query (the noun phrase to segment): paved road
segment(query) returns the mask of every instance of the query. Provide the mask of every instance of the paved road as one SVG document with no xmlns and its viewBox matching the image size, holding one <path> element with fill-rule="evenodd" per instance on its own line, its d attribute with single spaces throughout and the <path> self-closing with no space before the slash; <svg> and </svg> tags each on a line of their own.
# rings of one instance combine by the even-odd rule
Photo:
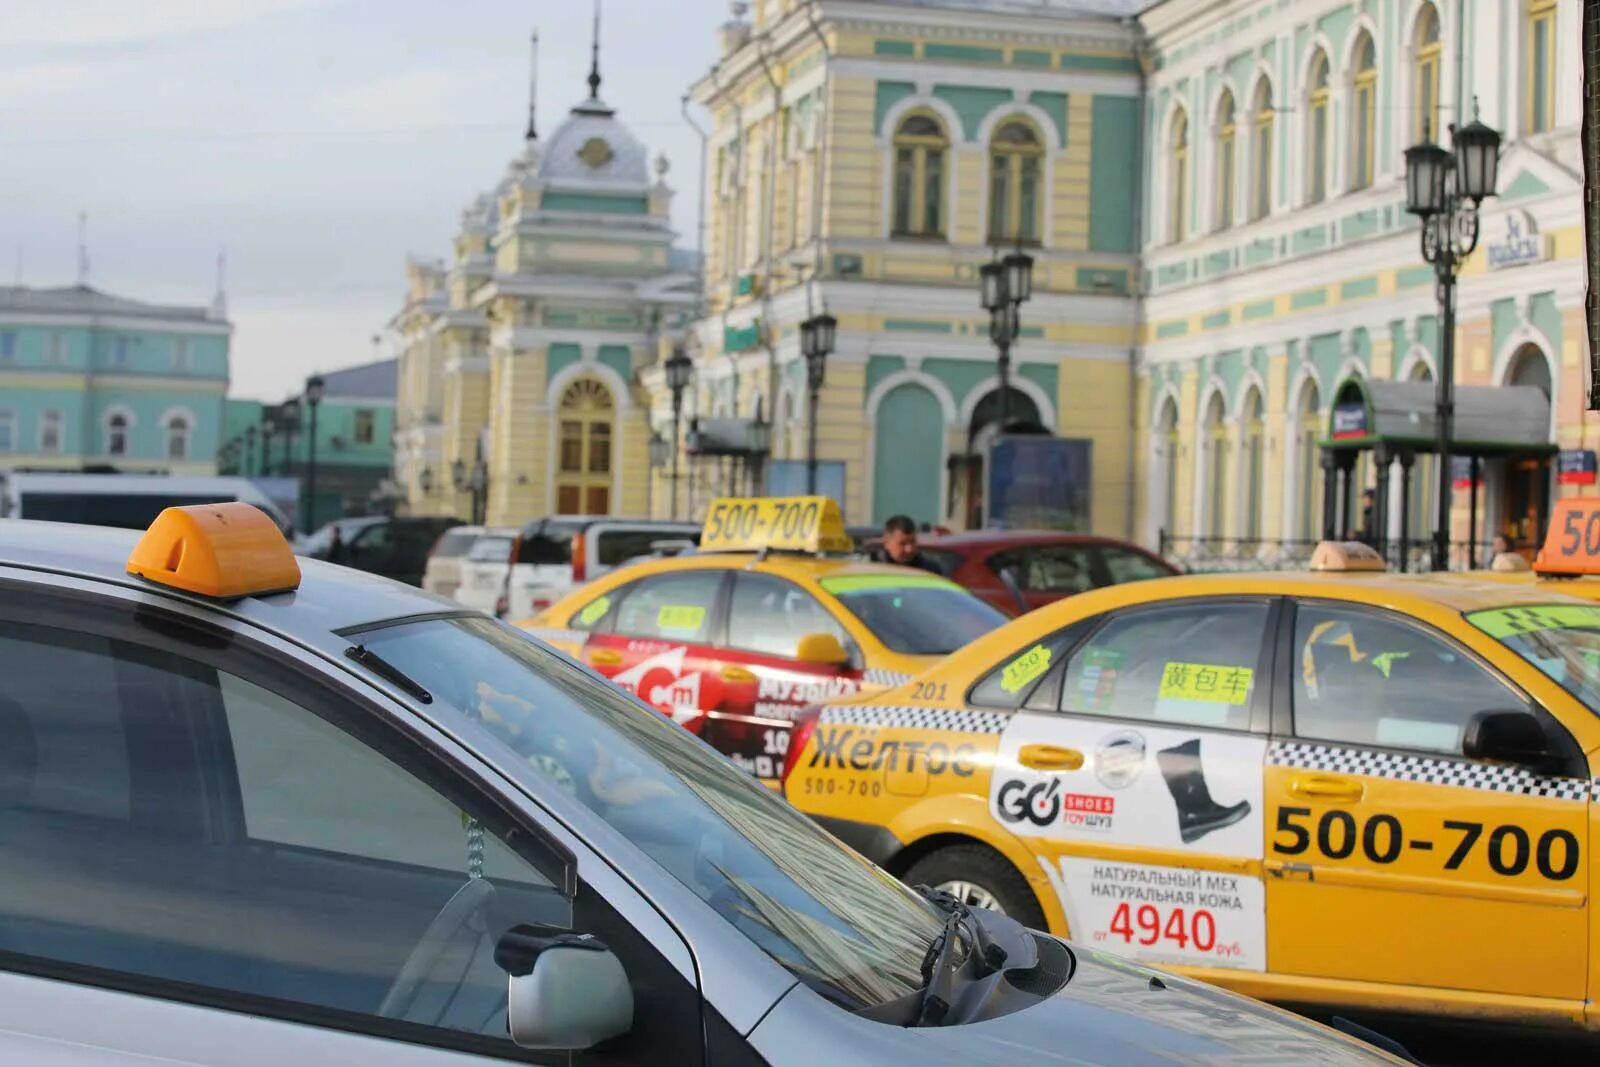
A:
<svg viewBox="0 0 1600 1067">
<path fill-rule="evenodd" d="M 1551 1067 L 1597 1067 L 1600 1063 L 1600 1037 L 1556 1037 L 1505 1028 L 1456 1023 L 1427 1023 L 1410 1020 L 1358 1017 L 1357 1021 L 1403 1044 L 1419 1062 L 1429 1067 Z"/>
</svg>

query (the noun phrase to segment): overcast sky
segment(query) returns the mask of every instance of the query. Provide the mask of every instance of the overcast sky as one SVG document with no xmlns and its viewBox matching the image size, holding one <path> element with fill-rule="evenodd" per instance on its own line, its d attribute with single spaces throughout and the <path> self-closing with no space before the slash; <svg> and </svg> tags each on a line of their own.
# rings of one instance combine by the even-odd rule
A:
<svg viewBox="0 0 1600 1067">
<path fill-rule="evenodd" d="M 498 179 L 520 143 L 527 107 L 528 35 L 536 25 L 540 35 L 540 131 L 547 135 L 586 91 L 590 12 L 583 0 L 0 0 L 0 285 L 13 282 L 19 254 L 24 285 L 70 285 L 75 281 L 77 212 L 87 212 L 91 285 L 120 295 L 163 302 L 208 303 L 214 291 L 217 250 L 227 249 L 227 289 L 234 334 L 231 395 L 276 399 L 294 390 L 307 374 L 374 359 L 372 337 L 401 304 L 406 254 L 445 256 L 463 205 Z M 671 159 L 679 244 L 693 246 L 699 139 L 679 117 L 679 98 L 715 58 L 717 25 L 728 16 L 724 0 L 604 0 L 602 94 L 647 145 Z"/>
</svg>

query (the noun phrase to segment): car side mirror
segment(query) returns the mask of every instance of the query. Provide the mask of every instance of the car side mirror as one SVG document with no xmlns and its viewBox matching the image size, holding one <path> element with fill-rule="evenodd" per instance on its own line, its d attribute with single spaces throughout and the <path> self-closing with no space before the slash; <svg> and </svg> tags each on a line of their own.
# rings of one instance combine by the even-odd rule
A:
<svg viewBox="0 0 1600 1067">
<path fill-rule="evenodd" d="M 850 660 L 849 653 L 835 635 L 828 633 L 815 633 L 802 636 L 797 643 L 795 659 L 810 664 L 833 666 L 845 666 Z"/>
<path fill-rule="evenodd" d="M 632 989 L 620 960 L 600 941 L 590 935 L 553 932 L 548 928 L 523 925 L 508 930 L 495 949 L 496 962 L 509 973 L 507 1018 L 510 1035 L 516 1045 L 530 1050 L 582 1051 L 627 1033 L 632 1027 L 634 1008 Z"/>
<path fill-rule="evenodd" d="M 1546 731 L 1536 716 L 1525 710 L 1492 710 L 1478 712 L 1469 720 L 1463 739 L 1463 753 L 1470 758 L 1494 760 L 1538 767 L 1549 764 L 1553 756 Z"/>
</svg>

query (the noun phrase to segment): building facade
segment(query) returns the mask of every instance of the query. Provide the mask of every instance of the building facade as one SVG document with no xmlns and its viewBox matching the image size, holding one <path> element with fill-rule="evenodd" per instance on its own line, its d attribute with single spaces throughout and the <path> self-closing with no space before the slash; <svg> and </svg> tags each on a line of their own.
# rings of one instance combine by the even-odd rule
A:
<svg viewBox="0 0 1600 1067">
<path fill-rule="evenodd" d="M 1136 400 L 1139 536 L 1200 556 L 1228 546 L 1271 555 L 1275 543 L 1317 538 L 1323 530 L 1324 480 L 1318 464 L 1336 391 L 1348 379 L 1432 382 L 1439 369 L 1440 334 L 1434 270 L 1422 260 L 1417 220 L 1406 212 L 1404 148 L 1430 137 L 1449 146 L 1448 125 L 1479 117 L 1504 135 L 1497 196 L 1481 205 L 1479 250 L 1465 263 L 1458 286 L 1455 379 L 1459 386 L 1524 385 L 1542 390 L 1548 412 L 1547 450 L 1593 450 L 1595 417 L 1587 411 L 1582 210 L 1580 0 L 1225 0 L 1164 0 L 1141 14 L 1150 71 L 1144 107 L 1143 298 Z M 1539 459 L 1486 459 L 1482 465 L 1476 528 L 1469 529 L 1469 492 L 1456 491 L 1451 539 L 1486 541 L 1497 532 L 1536 541 L 1554 465 Z M 1387 538 L 1397 537 L 1402 492 L 1408 492 L 1411 537 L 1429 536 L 1437 472 L 1420 456 L 1407 491 L 1390 479 Z M 1368 457 L 1352 473 L 1344 533 L 1362 526 L 1358 490 L 1378 485 L 1378 472 Z"/>
<path fill-rule="evenodd" d="M 309 530 L 335 518 L 376 513 L 394 508 L 398 494 L 390 475 L 395 465 L 397 360 L 386 359 L 323 374 L 323 395 L 316 412 L 314 451 L 310 407 L 303 391 L 278 404 L 229 399 L 225 417 L 230 432 L 222 451 L 224 471 L 255 478 L 269 494 L 286 484 L 298 526 Z M 311 468 L 315 462 L 315 492 L 312 496 Z"/>
<path fill-rule="evenodd" d="M 1023 306 L 1009 402 L 1013 430 L 1081 441 L 1087 470 L 1079 525 L 1121 535 L 1132 523 L 1130 448 L 1136 309 L 1140 70 L 1132 3 L 1049 0 L 939 0 L 931 3 L 765 0 L 721 29 L 722 58 L 690 92 L 712 117 L 706 159 L 704 306 L 689 341 L 696 371 L 684 405 L 681 493 L 656 492 L 658 515 L 679 495 L 681 512 L 697 514 L 716 493 L 803 488 L 810 417 L 798 324 L 823 308 L 838 319 L 837 349 L 828 357 L 818 416 L 819 488 L 839 497 L 849 520 L 866 524 L 901 512 L 923 522 L 963 527 L 985 521 L 988 487 L 983 466 L 1000 412 L 995 353 L 978 293 L 978 268 L 1000 252 L 1022 246 L 1034 259 L 1032 300 Z M 671 439 L 671 395 L 659 365 L 645 372 L 652 426 Z"/>
<path fill-rule="evenodd" d="M 416 513 L 482 515 L 492 524 L 515 524 L 549 514 L 643 514 L 651 508 L 651 431 L 639 382 L 643 368 L 659 359 L 663 332 L 683 328 L 695 298 L 695 276 L 682 255 L 674 251 L 666 160 L 651 163 L 646 149 L 602 99 L 597 47 L 588 93 L 547 138 L 539 137 L 532 113 L 523 149 L 494 188 L 468 206 L 448 264 L 411 264 L 406 305 L 390 324 L 400 346 L 396 479 L 408 509 Z"/>
<path fill-rule="evenodd" d="M 118 297 L 81 285 L 61 288 L 0 287 L 0 468 L 47 470 L 99 470 L 200 475 L 215 473 L 228 382 L 231 329 L 220 297 L 211 307 L 156 305 Z"/>
</svg>

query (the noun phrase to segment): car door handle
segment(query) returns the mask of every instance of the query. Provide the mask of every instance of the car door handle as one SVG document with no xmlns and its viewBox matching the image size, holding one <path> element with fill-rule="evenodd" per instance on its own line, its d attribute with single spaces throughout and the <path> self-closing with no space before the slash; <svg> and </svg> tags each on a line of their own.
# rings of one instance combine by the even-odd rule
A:
<svg viewBox="0 0 1600 1067">
<path fill-rule="evenodd" d="M 1080 750 L 1045 744 L 1030 744 L 1022 746 L 1018 753 L 1017 759 L 1019 764 L 1030 769 L 1044 771 L 1076 771 L 1084 765 L 1084 755 Z"/>
<path fill-rule="evenodd" d="M 720 675 L 724 681 L 736 683 L 748 683 L 758 681 L 758 677 L 752 670 L 736 665 L 728 665 L 721 668 Z"/>
<path fill-rule="evenodd" d="M 1364 785 L 1360 782 L 1338 777 L 1315 775 L 1307 775 L 1294 777 L 1290 784 L 1290 791 L 1299 795 L 1337 802 L 1352 802 L 1360 800 L 1364 794 Z"/>
<path fill-rule="evenodd" d="M 589 651 L 588 656 L 591 665 L 598 666 L 615 666 L 621 664 L 623 658 L 620 652 L 607 649 L 596 649 Z"/>
</svg>

